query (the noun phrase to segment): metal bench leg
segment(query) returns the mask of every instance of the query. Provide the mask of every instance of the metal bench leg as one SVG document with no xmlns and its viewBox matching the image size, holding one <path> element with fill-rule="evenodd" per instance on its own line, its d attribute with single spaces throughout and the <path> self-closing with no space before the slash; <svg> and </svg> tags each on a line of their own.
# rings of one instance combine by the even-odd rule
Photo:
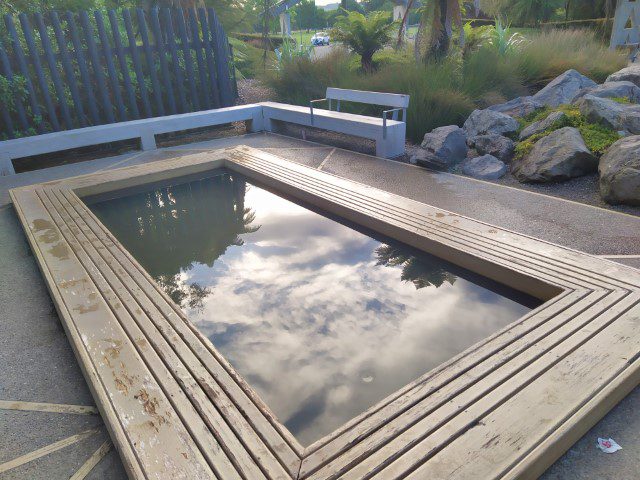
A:
<svg viewBox="0 0 640 480">
<path fill-rule="evenodd" d="M 11 159 L 8 155 L 0 153 L 0 176 L 13 175 L 15 174 L 15 170 L 12 163 Z"/>
<path fill-rule="evenodd" d="M 157 148 L 156 146 L 155 137 L 153 133 L 143 133 L 140 138 L 141 138 L 141 146 L 143 151 L 151 150 L 155 150 Z"/>
</svg>

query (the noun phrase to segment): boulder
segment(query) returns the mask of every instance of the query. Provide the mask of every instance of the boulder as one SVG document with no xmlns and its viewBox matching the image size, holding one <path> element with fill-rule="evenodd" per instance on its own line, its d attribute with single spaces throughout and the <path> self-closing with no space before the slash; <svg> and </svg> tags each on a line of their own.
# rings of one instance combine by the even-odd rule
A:
<svg viewBox="0 0 640 480">
<path fill-rule="evenodd" d="M 533 135 L 543 132 L 552 126 L 553 124 L 562 122 L 567 117 L 565 113 L 560 111 L 555 111 L 557 112 L 553 112 L 544 119 L 533 123 L 528 126 L 522 130 L 519 136 L 519 140 L 521 141 L 526 139 Z"/>
<path fill-rule="evenodd" d="M 632 82 L 628 81 L 616 81 L 612 82 L 607 82 L 603 84 L 592 87 L 582 88 L 571 102 L 574 103 L 587 94 L 597 97 L 604 98 L 624 98 L 634 103 L 640 102 L 640 88 Z"/>
<path fill-rule="evenodd" d="M 598 123 L 617 131 L 623 131 L 635 134 L 640 134 L 640 105 L 634 105 L 622 104 L 612 100 L 605 98 L 596 97 L 591 95 L 586 95 L 580 99 L 575 103 L 579 108 L 581 113 L 591 122 Z"/>
<path fill-rule="evenodd" d="M 426 134 L 421 145 L 421 149 L 415 152 L 410 161 L 434 168 L 441 169 L 447 169 L 463 160 L 467 155 L 468 148 L 466 142 L 466 136 L 463 129 L 455 125 L 439 127 Z"/>
<path fill-rule="evenodd" d="M 532 96 L 525 96 L 521 97 L 518 97 L 504 103 L 491 106 L 487 108 L 492 111 L 496 111 L 516 118 L 525 116 L 544 107 L 544 105 L 538 101 L 534 100 Z"/>
<path fill-rule="evenodd" d="M 605 83 L 610 82 L 629 81 L 640 87 L 640 64 L 633 64 L 618 71 L 608 76 Z"/>
<path fill-rule="evenodd" d="M 612 145 L 600 159 L 598 170 L 600 175 L 600 194 L 605 201 L 611 204 L 619 204 L 640 205 L 640 135 L 623 138 Z"/>
<path fill-rule="evenodd" d="M 595 87 L 597 83 L 573 69 L 570 69 L 557 77 L 533 96 L 533 100 L 548 106 L 555 107 L 562 104 L 566 104 L 571 102 L 581 89 L 591 87 Z"/>
<path fill-rule="evenodd" d="M 471 138 L 490 133 L 494 133 L 502 135 L 508 135 L 517 131 L 519 124 L 515 119 L 508 115 L 488 109 L 483 110 L 474 110 L 464 123 L 463 128 L 468 138 L 473 139 Z"/>
<path fill-rule="evenodd" d="M 505 175 L 507 169 L 506 164 L 492 155 L 488 154 L 465 160 L 461 165 L 461 169 L 462 173 L 479 179 L 492 180 L 500 178 Z"/>
<path fill-rule="evenodd" d="M 477 151 L 480 155 L 491 155 L 503 161 L 509 161 L 513 157 L 515 146 L 514 142 L 509 138 L 493 133 L 482 135 L 473 138 L 473 142 Z"/>
<path fill-rule="evenodd" d="M 439 170 L 448 170 L 452 165 L 444 159 L 436 156 L 433 153 L 419 147 L 411 156 L 409 160 L 410 163 L 415 164 L 432 169 Z"/>
<path fill-rule="evenodd" d="M 578 130 L 571 127 L 565 127 L 551 133 L 534 144 L 533 148 L 530 153 L 513 165 L 512 173 L 521 183 L 537 183 L 558 182 L 595 172 L 598 164 L 596 157 L 587 148 Z"/>
</svg>

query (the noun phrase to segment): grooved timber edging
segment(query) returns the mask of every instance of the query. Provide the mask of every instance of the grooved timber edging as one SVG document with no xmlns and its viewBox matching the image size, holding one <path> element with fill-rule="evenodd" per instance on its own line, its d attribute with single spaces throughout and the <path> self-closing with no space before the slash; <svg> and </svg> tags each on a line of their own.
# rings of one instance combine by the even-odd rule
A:
<svg viewBox="0 0 640 480">
<path fill-rule="evenodd" d="M 449 479 L 536 478 L 640 381 L 640 271 L 516 233 L 297 164 L 249 147 L 236 147 L 14 189 L 10 194 L 70 341 L 103 418 L 130 478 L 311 479 Z M 247 383 L 82 202 L 83 197 L 206 172 L 221 168 L 238 172 L 261 184 L 540 298 L 544 304 L 379 402 L 329 435 L 305 448 L 298 443 Z"/>
</svg>

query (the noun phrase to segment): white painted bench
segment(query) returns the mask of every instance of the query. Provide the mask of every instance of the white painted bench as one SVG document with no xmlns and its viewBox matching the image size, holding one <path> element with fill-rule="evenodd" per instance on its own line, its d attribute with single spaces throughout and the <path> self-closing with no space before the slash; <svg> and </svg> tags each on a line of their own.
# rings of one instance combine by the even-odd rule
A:
<svg viewBox="0 0 640 480">
<path fill-rule="evenodd" d="M 15 173 L 13 162 L 22 158 L 83 147 L 140 138 L 142 150 L 151 150 L 156 148 L 155 135 L 210 126 L 222 125 L 238 121 L 245 121 L 249 132 L 272 131 L 276 128 L 272 121 L 289 122 L 376 140 L 376 154 L 381 157 L 392 158 L 403 154 L 406 130 L 405 119 L 409 96 L 402 95 L 327 88 L 327 99 L 330 110 L 314 109 L 312 100 L 310 107 L 305 107 L 269 102 L 130 121 L 56 132 L 0 142 L 0 175 L 10 175 Z M 395 107 L 384 112 L 382 118 L 371 117 L 340 112 L 340 101 L 348 101 Z M 337 103 L 337 111 L 331 111 L 331 103 L 334 99 Z M 398 112 L 402 112 L 402 121 L 397 120 Z"/>
<path fill-rule="evenodd" d="M 298 124 L 375 140 L 376 144 L 376 155 L 381 157 L 392 158 L 403 154 L 405 149 L 406 123 L 406 111 L 408 107 L 410 97 L 406 95 L 344 89 L 328 87 L 326 91 L 326 98 L 310 101 L 309 108 L 272 102 L 263 102 L 264 128 L 271 132 L 275 127 L 271 121 L 273 120 Z M 389 107 L 393 108 L 383 111 L 382 118 L 351 114 L 340 112 L 341 102 L 354 102 Z M 314 104 L 320 102 L 328 102 L 328 110 L 314 108 Z M 331 109 L 335 100 L 336 110 Z M 402 118 L 398 121 L 399 113 L 402 113 Z"/>
<path fill-rule="evenodd" d="M 254 132 L 263 130 L 262 115 L 262 106 L 254 104 L 181 114 L 108 124 L 50 133 L 0 142 L 0 175 L 9 175 L 15 173 L 12 160 L 37 155 L 118 141 L 140 138 L 142 150 L 152 150 L 156 148 L 155 135 L 210 126 L 221 125 L 238 121 L 247 121 L 247 130 Z"/>
</svg>

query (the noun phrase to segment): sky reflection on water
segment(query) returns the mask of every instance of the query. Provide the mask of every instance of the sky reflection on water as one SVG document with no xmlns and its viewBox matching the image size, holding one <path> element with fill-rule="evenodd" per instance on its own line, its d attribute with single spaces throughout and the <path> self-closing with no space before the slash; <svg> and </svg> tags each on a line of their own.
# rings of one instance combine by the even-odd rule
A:
<svg viewBox="0 0 640 480">
<path fill-rule="evenodd" d="M 326 435 L 399 388 L 526 313 L 531 309 L 460 276 L 459 271 L 442 261 L 398 244 L 384 243 L 248 183 L 236 174 L 226 174 L 95 204 L 90 207 L 242 375 L 304 446 Z"/>
</svg>

